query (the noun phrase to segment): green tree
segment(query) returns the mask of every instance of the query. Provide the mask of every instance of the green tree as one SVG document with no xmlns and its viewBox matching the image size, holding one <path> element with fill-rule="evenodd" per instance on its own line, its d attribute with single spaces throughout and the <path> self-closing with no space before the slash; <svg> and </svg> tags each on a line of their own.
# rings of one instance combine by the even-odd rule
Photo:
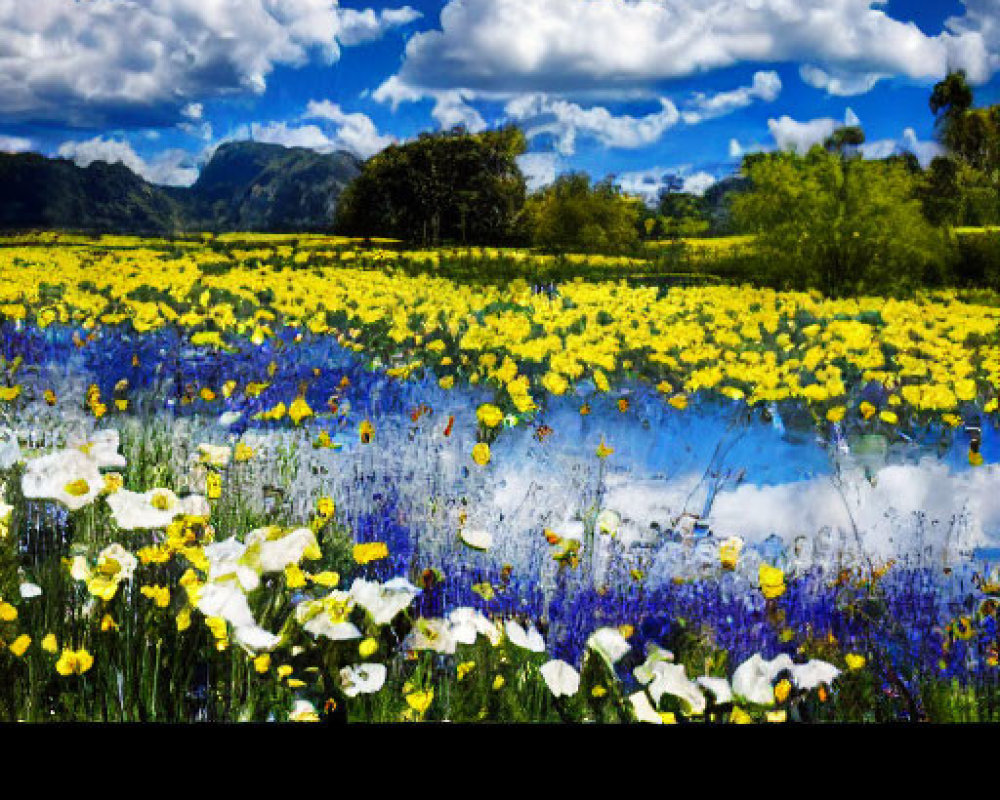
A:
<svg viewBox="0 0 1000 800">
<path fill-rule="evenodd" d="M 624 196 L 611 178 L 592 184 L 587 173 L 570 173 L 561 176 L 552 184 L 529 198 L 525 207 L 525 216 L 534 246 L 555 252 L 621 252 L 633 248 L 638 243 L 638 230 L 641 213 L 641 200 Z"/>
<path fill-rule="evenodd" d="M 742 230 L 758 234 L 757 247 L 769 273 L 760 277 L 776 285 L 797 289 L 817 288 L 829 295 L 891 292 L 941 280 L 940 270 L 947 260 L 945 237 L 924 218 L 916 193 L 918 181 L 902 160 L 873 161 L 831 152 L 817 146 L 804 156 L 786 152 L 754 155 L 744 161 L 743 172 L 751 187 L 733 199 L 733 213 Z"/>
<path fill-rule="evenodd" d="M 428 245 L 436 245 L 444 241 L 473 244 L 507 244 L 517 237 L 517 222 L 525 201 L 526 183 L 515 159 L 527 149 L 523 132 L 514 127 L 472 134 L 459 127 L 449 131 L 420 135 L 415 141 L 389 147 L 365 162 L 360 175 L 347 187 L 338 204 L 336 226 L 338 231 L 347 235 L 392 237 Z"/>
</svg>

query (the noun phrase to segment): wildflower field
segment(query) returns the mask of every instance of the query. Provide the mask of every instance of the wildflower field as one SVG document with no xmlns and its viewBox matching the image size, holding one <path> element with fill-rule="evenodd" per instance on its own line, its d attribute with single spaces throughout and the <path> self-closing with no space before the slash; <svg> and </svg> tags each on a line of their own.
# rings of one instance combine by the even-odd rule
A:
<svg viewBox="0 0 1000 800">
<path fill-rule="evenodd" d="M 935 292 L 906 301 L 872 297 L 839 300 L 700 280 L 672 281 L 643 258 L 538 255 L 528 250 L 405 250 L 396 243 L 320 236 L 209 235 L 172 240 L 35 234 L 0 240 L 0 718 L 12 721 L 261 721 L 646 722 L 650 723 L 975 721 L 1000 720 L 1000 437 L 1000 303 Z"/>
</svg>

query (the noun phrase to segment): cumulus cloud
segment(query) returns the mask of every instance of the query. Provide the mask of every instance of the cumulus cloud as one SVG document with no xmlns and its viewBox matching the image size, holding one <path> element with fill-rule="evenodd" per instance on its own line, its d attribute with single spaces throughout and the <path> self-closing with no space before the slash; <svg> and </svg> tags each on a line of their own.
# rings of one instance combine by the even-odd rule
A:
<svg viewBox="0 0 1000 800">
<path fill-rule="evenodd" d="M 911 152 L 925 168 L 933 158 L 944 153 L 943 149 L 937 142 L 920 140 L 912 127 L 907 127 L 898 139 L 890 138 L 871 141 L 861 146 L 861 150 L 866 158 L 879 159 Z"/>
<path fill-rule="evenodd" d="M 877 0 L 568 0 L 449 0 L 441 11 L 440 29 L 418 33 L 409 39 L 398 78 L 402 84 L 421 90 L 470 89 L 480 91 L 516 91 L 554 94 L 613 88 L 622 90 L 746 62 L 795 63 L 805 64 L 807 79 L 833 93 L 853 93 L 887 75 L 934 81 L 952 67 L 965 67 L 974 81 L 983 81 L 998 69 L 997 0 L 966 0 L 966 15 L 948 20 L 944 31 L 928 36 L 917 25 L 892 18 Z"/>
<path fill-rule="evenodd" d="M 540 94 L 529 94 L 511 100 L 504 108 L 507 116 L 526 125 L 525 135 L 530 139 L 546 134 L 554 137 L 556 148 L 561 155 L 574 155 L 578 133 L 596 139 L 606 147 L 629 149 L 641 148 L 657 141 L 665 132 L 679 121 L 680 115 L 675 105 L 668 99 L 660 98 L 660 111 L 640 117 L 614 114 L 602 106 L 584 108 L 578 104 Z"/>
<path fill-rule="evenodd" d="M 72 160 L 80 166 L 85 167 L 96 161 L 103 161 L 111 164 L 120 163 L 152 183 L 161 185 L 188 186 L 197 179 L 199 170 L 192 155 L 186 151 L 175 149 L 164 150 L 148 161 L 138 154 L 127 140 L 99 136 L 88 140 L 64 142 L 58 149 L 57 156 Z"/>
<path fill-rule="evenodd" d="M 719 180 L 716 176 L 704 170 L 692 171 L 691 165 L 683 165 L 675 168 L 655 167 L 643 170 L 626 172 L 617 177 L 616 183 L 625 193 L 640 197 L 649 205 L 655 204 L 668 180 L 678 176 L 682 182 L 681 191 L 697 195 L 701 195 Z"/>
<path fill-rule="evenodd" d="M 756 98 L 771 103 L 778 97 L 782 87 L 780 78 L 775 71 L 757 71 L 751 85 L 711 95 L 696 93 L 690 103 L 690 107 L 681 115 L 686 124 L 694 124 L 730 113 L 735 110 L 749 106 Z"/>
<path fill-rule="evenodd" d="M 261 93 L 275 65 L 301 66 L 314 57 L 328 64 L 339 59 L 341 46 L 370 41 L 392 28 L 413 20 L 420 14 L 409 7 L 376 12 L 340 9 L 336 0 L 187 0 L 90 0 L 84 3 L 68 0 L 27 3 L 17 0 L 0 0 L 0 62 L 0 114 L 6 118 L 54 121 L 76 126 L 99 126 L 112 120 L 120 126 L 174 123 L 182 112 L 190 120 L 201 98 L 243 92 Z"/>
<path fill-rule="evenodd" d="M 33 142 L 29 138 L 6 135 L 0 135 L 0 153 L 14 153 L 25 152 L 33 149 Z"/>
<path fill-rule="evenodd" d="M 797 121 L 785 114 L 778 119 L 768 119 L 768 127 L 778 149 L 783 150 L 793 150 L 799 153 L 806 153 L 814 144 L 820 144 L 833 133 L 835 129 L 844 125 L 852 126 L 860 124 L 860 120 L 849 107 L 842 123 L 832 118 L 821 118 L 805 121 Z"/>
<path fill-rule="evenodd" d="M 345 149 L 364 159 L 368 158 L 396 141 L 394 136 L 381 134 L 372 120 L 365 114 L 356 112 L 352 113 L 344 112 L 338 104 L 325 100 L 323 101 L 310 101 L 303 116 L 307 119 L 321 119 L 334 126 L 334 131 L 329 139 L 332 149 Z"/>
<path fill-rule="evenodd" d="M 529 192 L 534 192 L 554 182 L 563 160 L 555 153 L 525 153 L 517 159 L 518 165 L 525 176 Z"/>
</svg>

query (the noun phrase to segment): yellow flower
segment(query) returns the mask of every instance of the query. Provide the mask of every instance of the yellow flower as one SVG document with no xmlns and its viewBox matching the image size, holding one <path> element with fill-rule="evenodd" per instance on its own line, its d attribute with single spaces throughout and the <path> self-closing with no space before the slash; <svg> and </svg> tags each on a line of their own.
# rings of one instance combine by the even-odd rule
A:
<svg viewBox="0 0 1000 800">
<path fill-rule="evenodd" d="M 735 570 L 743 547 L 743 540 L 738 537 L 731 537 L 720 544 L 719 551 L 721 564 L 724 569 L 729 570 Z"/>
<path fill-rule="evenodd" d="M 277 668 L 277 673 L 279 680 L 283 680 L 289 676 L 293 673 L 293 668 L 289 665 L 282 665 Z"/>
<path fill-rule="evenodd" d="M 356 544 L 353 549 L 353 557 L 356 563 L 361 564 L 365 564 L 388 557 L 389 553 L 386 544 L 381 542 L 371 542 L 373 543 Z"/>
<path fill-rule="evenodd" d="M 75 651 L 64 648 L 56 664 L 56 670 L 61 676 L 80 675 L 86 672 L 92 667 L 94 659 L 92 655 L 84 649 Z"/>
<path fill-rule="evenodd" d="M 182 632 L 188 629 L 191 623 L 191 607 L 186 607 L 177 614 L 175 621 L 177 631 Z"/>
<path fill-rule="evenodd" d="M 859 409 L 864 419 L 867 420 L 875 414 L 877 410 L 873 404 L 867 401 L 864 401 L 860 404 Z"/>
<path fill-rule="evenodd" d="M 269 653 L 262 653 L 255 658 L 253 662 L 255 671 L 261 674 L 265 673 L 270 669 L 271 657 Z"/>
<path fill-rule="evenodd" d="M 607 694 L 606 688 L 601 685 L 595 685 L 591 691 L 591 695 L 595 698 L 601 698 Z"/>
<path fill-rule="evenodd" d="M 780 568 L 773 567 L 765 563 L 760 565 L 759 570 L 759 581 L 761 590 L 765 598 L 772 599 L 779 597 L 785 592 L 784 573 Z"/>
<path fill-rule="evenodd" d="M 733 724 L 753 724 L 753 718 L 744 710 L 738 707 L 734 707 L 730 717 L 730 722 Z"/>
<path fill-rule="evenodd" d="M 475 661 L 467 661 L 469 662 L 464 662 L 457 665 L 457 680 L 462 681 L 466 676 L 475 666 Z"/>
<path fill-rule="evenodd" d="M 886 410 L 881 412 L 880 412 L 879 416 L 881 420 L 889 424 L 898 424 L 898 417 L 895 412 Z"/>
<path fill-rule="evenodd" d="M 482 404 L 477 411 L 477 419 L 484 425 L 489 428 L 494 428 L 501 424 L 504 414 L 497 406 L 490 404 Z"/>
<path fill-rule="evenodd" d="M 100 625 L 100 630 L 103 632 L 114 631 L 118 630 L 118 625 L 110 614 L 105 614 L 102 618 Z"/>
<path fill-rule="evenodd" d="M 251 460 L 255 454 L 254 450 L 242 442 L 238 442 L 235 446 L 233 454 L 233 460 L 236 462 L 245 462 Z"/>
<path fill-rule="evenodd" d="M 669 405 L 678 410 L 684 410 L 688 404 L 688 397 L 685 395 L 673 395 L 668 401 Z"/>
<path fill-rule="evenodd" d="M 31 637 L 26 634 L 21 634 L 10 644 L 10 650 L 16 657 L 22 657 L 32 642 Z"/>
<path fill-rule="evenodd" d="M 16 608 L 12 605 L 4 601 L 0 603 L 0 621 L 5 622 L 11 622 L 17 619 L 18 613 Z"/>
<path fill-rule="evenodd" d="M 454 387 L 455 379 L 453 375 L 449 375 L 439 379 L 438 383 L 441 389 L 449 390 Z"/>
<path fill-rule="evenodd" d="M 170 601 L 170 592 L 168 587 L 155 586 L 142 586 L 140 589 L 141 594 L 154 602 L 158 608 L 166 608 Z"/>
<path fill-rule="evenodd" d="M 334 515 L 335 511 L 335 504 L 332 498 L 326 496 L 318 498 L 316 505 L 316 511 L 319 516 L 328 519 Z"/>
<path fill-rule="evenodd" d="M 359 653 L 362 658 L 369 658 L 377 652 L 378 648 L 378 643 L 376 639 L 369 637 L 362 641 L 359 646 Z"/>
<path fill-rule="evenodd" d="M 303 419 L 313 415 L 313 411 L 303 395 L 298 395 L 288 408 L 288 415 L 297 427 Z"/>
<path fill-rule="evenodd" d="M 496 675 L 492 684 L 492 689 L 495 691 L 502 689 L 505 684 L 505 678 L 501 675 Z"/>
<path fill-rule="evenodd" d="M 359 426 L 359 431 L 360 441 L 365 444 L 370 443 L 375 431 L 373 424 L 367 420 L 363 420 Z"/>
<path fill-rule="evenodd" d="M 491 453 L 489 445 L 481 442 L 476 444 L 473 448 L 472 455 L 474 462 L 480 466 L 484 466 L 490 462 L 491 458 Z"/>
<path fill-rule="evenodd" d="M 839 422 L 846 416 L 846 408 L 843 406 L 838 406 L 829 409 L 826 415 L 826 419 L 830 422 L 834 423 Z"/>
<path fill-rule="evenodd" d="M 222 480 L 220 475 L 213 471 L 214 472 L 209 472 L 206 478 L 206 494 L 208 498 L 213 500 L 221 498 L 222 488 Z"/>
<path fill-rule="evenodd" d="M 41 640 L 41 646 L 44 651 L 49 653 L 54 654 L 58 651 L 58 645 L 56 637 L 53 633 L 49 633 Z"/>
<path fill-rule="evenodd" d="M 433 690 L 429 690 L 423 691 L 417 691 L 407 694 L 405 698 L 407 705 L 416 712 L 421 715 L 425 713 L 431 704 L 434 696 Z"/>
<path fill-rule="evenodd" d="M 861 669 L 866 665 L 866 660 L 864 656 L 857 654 L 850 653 L 845 655 L 845 659 L 848 670 L 856 670 Z"/>
<path fill-rule="evenodd" d="M 315 583 L 328 588 L 334 588 L 340 583 L 340 577 L 337 572 L 329 571 L 324 571 L 307 577 Z"/>
<path fill-rule="evenodd" d="M 71 496 L 78 497 L 85 495 L 91 490 L 86 480 L 81 478 L 68 483 L 64 487 L 64 491 Z"/>
<path fill-rule="evenodd" d="M 603 459 L 614 453 L 614 448 L 607 446 L 603 436 L 602 437 L 596 451 L 598 458 Z"/>
<path fill-rule="evenodd" d="M 284 571 L 287 587 L 292 589 L 299 588 L 306 585 L 306 575 L 297 564 L 287 564 Z"/>
<path fill-rule="evenodd" d="M 783 679 L 774 687 L 774 698 L 777 703 L 783 703 L 788 697 L 791 691 L 791 684 L 787 679 Z"/>
</svg>

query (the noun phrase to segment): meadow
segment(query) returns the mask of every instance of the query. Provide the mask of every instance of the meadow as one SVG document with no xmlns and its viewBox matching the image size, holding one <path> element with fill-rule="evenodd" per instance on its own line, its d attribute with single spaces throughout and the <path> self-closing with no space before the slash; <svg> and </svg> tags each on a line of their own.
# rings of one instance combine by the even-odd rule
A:
<svg viewBox="0 0 1000 800">
<path fill-rule="evenodd" d="M 210 234 L 173 239 L 30 233 L 0 241 L 0 718 L 13 721 L 263 721 L 642 722 L 655 723 L 979 721 L 1000 719 L 1000 667 L 999 468 L 1000 304 L 950 291 L 924 291 L 909 298 L 841 297 L 754 287 L 713 276 L 714 255 L 752 246 L 745 238 L 688 244 L 706 268 L 675 274 L 653 244 L 636 256 L 546 255 L 529 250 L 476 248 L 409 249 L 394 241 L 311 235 Z"/>
</svg>

